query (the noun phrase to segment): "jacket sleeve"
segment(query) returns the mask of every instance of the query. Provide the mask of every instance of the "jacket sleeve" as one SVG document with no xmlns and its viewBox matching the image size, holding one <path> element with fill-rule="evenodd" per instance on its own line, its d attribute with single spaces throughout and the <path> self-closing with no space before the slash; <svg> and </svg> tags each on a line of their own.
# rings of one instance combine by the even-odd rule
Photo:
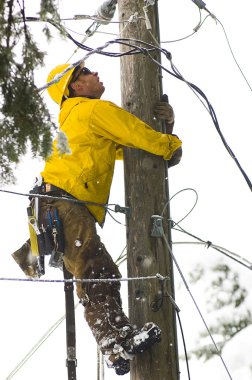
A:
<svg viewBox="0 0 252 380">
<path fill-rule="evenodd" d="M 98 101 L 94 107 L 90 119 L 90 126 L 93 132 L 98 135 L 116 142 L 117 144 L 140 149 L 147 151 L 153 154 L 163 156 L 164 159 L 169 160 L 177 149 L 181 146 L 181 142 L 176 135 L 163 134 L 154 130 L 148 125 L 130 113 L 110 102 L 104 101 Z"/>
</svg>

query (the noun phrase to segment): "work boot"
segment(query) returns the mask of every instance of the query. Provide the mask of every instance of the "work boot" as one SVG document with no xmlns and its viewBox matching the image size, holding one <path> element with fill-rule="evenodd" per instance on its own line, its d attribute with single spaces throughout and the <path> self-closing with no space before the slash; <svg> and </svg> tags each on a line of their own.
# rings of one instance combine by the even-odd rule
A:
<svg viewBox="0 0 252 380">
<path fill-rule="evenodd" d="M 30 243 L 30 240 L 27 240 L 18 250 L 11 254 L 11 255 L 27 277 L 30 278 L 36 278 L 40 277 L 38 262 L 38 260 L 36 256 L 32 255 Z"/>
<path fill-rule="evenodd" d="M 107 357 L 105 355 L 105 361 L 107 365 L 108 368 L 113 368 L 115 371 L 117 375 L 123 375 L 127 374 L 130 370 L 130 360 L 128 359 L 126 359 L 119 354 L 115 355 L 111 355 Z"/>
<path fill-rule="evenodd" d="M 127 317 L 123 311 L 121 306 L 117 302 L 114 298 L 110 297 L 106 297 L 106 299 L 97 303 L 89 302 L 85 307 L 85 317 L 88 324 L 94 336 L 101 351 L 104 355 L 117 354 L 117 351 L 114 350 L 115 345 L 121 344 L 119 342 L 125 341 L 126 337 L 133 332 L 133 328 L 130 323 Z"/>
<path fill-rule="evenodd" d="M 125 341 L 121 342 L 121 345 L 125 351 L 129 354 L 134 354 L 141 353 L 149 349 L 154 344 L 161 341 L 161 330 L 157 325 L 152 322 L 148 322 L 143 326 L 141 330 L 134 330 L 127 336 Z"/>
<path fill-rule="evenodd" d="M 127 374 L 130 370 L 130 360 L 134 359 L 134 354 L 142 353 L 151 348 L 154 343 L 160 342 L 161 338 L 161 331 L 159 327 L 152 322 L 150 322 L 145 324 L 141 330 L 131 330 L 125 329 L 126 332 L 128 330 L 129 334 L 123 342 L 118 336 L 118 343 L 114 343 L 113 350 L 114 354 L 109 355 L 105 355 L 105 361 L 108 367 L 114 369 L 117 375 L 122 375 Z"/>
<path fill-rule="evenodd" d="M 159 327 L 152 322 L 147 323 L 140 329 L 134 329 L 121 308 L 114 298 L 108 297 L 107 296 L 106 301 L 100 302 L 96 304 L 92 303 L 87 304 L 85 310 L 85 316 L 93 334 L 109 368 L 114 368 L 116 373 L 119 375 L 123 375 L 129 372 L 130 364 L 134 354 L 141 353 L 151 348 L 153 344 L 158 343 L 161 339 L 161 331 Z"/>
</svg>

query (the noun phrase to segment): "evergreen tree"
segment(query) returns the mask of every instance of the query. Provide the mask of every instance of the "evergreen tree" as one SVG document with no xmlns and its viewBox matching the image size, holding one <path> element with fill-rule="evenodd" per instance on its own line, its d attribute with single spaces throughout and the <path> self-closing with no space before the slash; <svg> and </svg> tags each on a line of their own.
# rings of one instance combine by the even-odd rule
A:
<svg viewBox="0 0 252 380">
<path fill-rule="evenodd" d="M 0 0 L 0 115 L 0 183 L 14 182 L 14 178 L 13 169 L 27 150 L 28 144 L 30 144 L 33 155 L 45 158 L 50 151 L 51 146 L 52 132 L 56 127 L 51 120 L 49 112 L 43 100 L 34 83 L 34 70 L 38 69 L 43 63 L 45 53 L 40 51 L 34 40 L 26 20 L 25 7 L 25 0 Z M 48 16 L 59 23 L 59 17 L 55 3 L 55 0 L 41 0 L 40 9 L 40 19 L 45 21 Z M 48 38 L 50 37 L 49 30 L 46 26 L 44 32 Z"/>
<path fill-rule="evenodd" d="M 224 263 L 218 263 L 207 269 L 200 265 L 195 272 L 197 276 L 191 275 L 192 282 L 197 282 L 204 278 L 204 291 L 207 308 L 207 312 L 209 324 L 209 329 L 220 351 L 224 348 L 225 344 L 231 340 L 235 335 L 248 326 L 252 324 L 252 317 L 251 312 L 246 305 L 247 289 L 242 286 L 239 274 Z M 200 358 L 207 360 L 217 353 L 212 343 L 209 344 L 209 338 L 208 333 L 205 329 L 200 335 L 198 344 L 196 349 L 190 352 Z"/>
</svg>

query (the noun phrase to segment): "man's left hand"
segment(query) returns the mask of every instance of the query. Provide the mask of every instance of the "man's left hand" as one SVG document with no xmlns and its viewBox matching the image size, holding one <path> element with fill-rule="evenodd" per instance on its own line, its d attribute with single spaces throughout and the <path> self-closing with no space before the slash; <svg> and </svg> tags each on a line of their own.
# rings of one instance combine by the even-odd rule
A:
<svg viewBox="0 0 252 380">
<path fill-rule="evenodd" d="M 165 120 L 168 124 L 172 124 L 174 123 L 174 119 L 175 117 L 173 109 L 169 103 L 160 101 L 161 102 L 157 102 L 154 108 L 154 113 L 157 118 L 161 120 Z"/>
</svg>

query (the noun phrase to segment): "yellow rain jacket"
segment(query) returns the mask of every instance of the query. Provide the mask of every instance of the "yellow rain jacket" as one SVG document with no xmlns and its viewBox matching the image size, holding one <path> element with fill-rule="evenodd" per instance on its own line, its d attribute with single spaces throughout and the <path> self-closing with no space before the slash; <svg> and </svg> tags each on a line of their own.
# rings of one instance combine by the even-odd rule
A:
<svg viewBox="0 0 252 380">
<path fill-rule="evenodd" d="M 66 191 L 79 200 L 101 203 L 107 203 L 114 171 L 114 166 L 117 153 L 122 146 L 138 148 L 160 156 L 167 160 L 171 159 L 174 152 L 181 146 L 181 142 L 176 136 L 163 134 L 154 130 L 138 118 L 109 101 L 79 97 L 66 99 L 63 104 L 59 116 L 60 130 L 66 134 L 70 151 L 66 153 L 59 152 L 57 146 L 57 138 L 53 143 L 53 152 L 46 162 L 44 170 L 41 174 L 45 182 L 50 183 Z M 99 224 L 103 223 L 105 216 L 105 210 L 102 206 L 87 205 L 88 209 L 94 216 Z"/>
</svg>

